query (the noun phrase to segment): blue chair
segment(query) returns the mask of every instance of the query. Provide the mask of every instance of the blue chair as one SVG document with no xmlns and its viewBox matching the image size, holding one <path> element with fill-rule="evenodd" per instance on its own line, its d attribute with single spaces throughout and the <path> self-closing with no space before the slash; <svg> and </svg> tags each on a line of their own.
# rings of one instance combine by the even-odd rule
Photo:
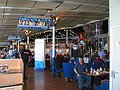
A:
<svg viewBox="0 0 120 90">
<path fill-rule="evenodd" d="M 63 67 L 64 77 L 67 78 L 68 78 L 68 83 L 72 77 L 73 78 L 74 73 L 74 69 L 73 68 L 72 63 L 63 63 Z"/>
<path fill-rule="evenodd" d="M 96 86 L 95 87 L 94 85 L 93 90 L 100 90 L 100 86 L 98 85 Z"/>
<path fill-rule="evenodd" d="M 71 60 L 70 60 L 73 65 L 76 60 L 74 59 L 73 59 Z"/>
<path fill-rule="evenodd" d="M 101 83 L 100 86 L 100 90 L 109 90 L 109 81 L 105 81 Z"/>
</svg>

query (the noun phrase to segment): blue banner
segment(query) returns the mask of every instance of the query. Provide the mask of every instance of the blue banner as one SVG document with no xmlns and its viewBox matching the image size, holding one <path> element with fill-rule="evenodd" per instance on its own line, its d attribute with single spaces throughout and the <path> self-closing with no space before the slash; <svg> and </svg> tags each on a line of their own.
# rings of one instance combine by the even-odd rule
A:
<svg viewBox="0 0 120 90">
<path fill-rule="evenodd" d="M 51 30 L 53 25 L 53 20 L 51 19 L 47 19 L 33 18 L 28 18 L 22 17 L 18 17 L 18 28 L 26 29 L 24 28 L 28 29 L 37 30 Z"/>
<path fill-rule="evenodd" d="M 22 37 L 24 36 L 15 34 L 12 34 L 8 35 L 8 40 L 22 40 L 24 38 Z"/>
</svg>

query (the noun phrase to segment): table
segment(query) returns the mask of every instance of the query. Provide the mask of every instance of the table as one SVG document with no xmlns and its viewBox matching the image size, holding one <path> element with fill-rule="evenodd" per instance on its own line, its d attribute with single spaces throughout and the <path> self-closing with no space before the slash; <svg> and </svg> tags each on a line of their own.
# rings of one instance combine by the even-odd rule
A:
<svg viewBox="0 0 120 90">
<path fill-rule="evenodd" d="M 88 75 L 91 76 L 104 76 L 109 74 L 108 70 L 107 72 L 106 70 L 105 73 L 100 74 L 96 74 L 88 72 L 83 72 L 83 73 Z"/>
<path fill-rule="evenodd" d="M 99 82 L 100 84 L 101 80 L 102 75 L 103 76 L 107 76 L 109 73 L 109 71 L 105 71 L 104 73 L 100 74 L 96 74 L 88 72 L 83 72 L 83 73 L 88 75 L 91 76 L 91 85 L 93 89 L 94 83 L 95 85 L 94 79 Z M 96 78 L 97 79 L 95 79 L 95 78 Z"/>
</svg>

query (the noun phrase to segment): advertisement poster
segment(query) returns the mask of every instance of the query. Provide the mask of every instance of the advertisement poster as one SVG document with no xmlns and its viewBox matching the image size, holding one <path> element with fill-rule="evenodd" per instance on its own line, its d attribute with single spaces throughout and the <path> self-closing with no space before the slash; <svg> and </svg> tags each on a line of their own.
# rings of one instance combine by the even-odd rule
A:
<svg viewBox="0 0 120 90">
<path fill-rule="evenodd" d="M 35 39 L 35 69 L 37 69 L 44 70 L 45 66 L 45 43 L 44 39 Z"/>
<path fill-rule="evenodd" d="M 12 34 L 8 35 L 8 40 L 22 40 L 24 38 L 22 37 L 24 36 L 15 34 Z"/>
<path fill-rule="evenodd" d="M 22 17 L 18 17 L 18 28 L 26 29 L 24 28 L 28 29 L 37 30 L 52 30 L 53 22 L 53 20 L 51 19 L 47 19 L 33 18 L 28 18 Z"/>
</svg>

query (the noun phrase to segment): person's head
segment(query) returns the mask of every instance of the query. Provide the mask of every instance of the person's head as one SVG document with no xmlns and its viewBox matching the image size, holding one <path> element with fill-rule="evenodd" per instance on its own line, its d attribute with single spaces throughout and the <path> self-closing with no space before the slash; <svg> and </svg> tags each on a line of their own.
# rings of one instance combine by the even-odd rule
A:
<svg viewBox="0 0 120 90">
<path fill-rule="evenodd" d="M 103 61 L 107 60 L 108 59 L 107 55 L 103 57 Z"/>
<path fill-rule="evenodd" d="M 97 54 L 96 59 L 99 59 L 101 57 L 98 55 Z"/>
<path fill-rule="evenodd" d="M 102 51 L 102 48 L 97 49 L 100 51 Z"/>
<path fill-rule="evenodd" d="M 29 49 L 29 45 L 27 43 L 25 46 L 26 51 L 27 50 Z"/>
<path fill-rule="evenodd" d="M 13 48 L 10 48 L 11 51 Z"/>
<path fill-rule="evenodd" d="M 104 53 L 107 54 L 107 50 L 104 50 Z"/>
<path fill-rule="evenodd" d="M 83 58 L 81 57 L 79 57 L 79 63 L 83 63 Z"/>
</svg>

